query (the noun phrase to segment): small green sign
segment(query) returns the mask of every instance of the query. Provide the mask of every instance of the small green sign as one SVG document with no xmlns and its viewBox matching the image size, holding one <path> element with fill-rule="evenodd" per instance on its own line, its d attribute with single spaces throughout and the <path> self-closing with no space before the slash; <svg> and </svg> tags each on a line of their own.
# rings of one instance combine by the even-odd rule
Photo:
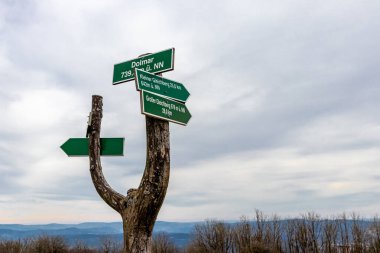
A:
<svg viewBox="0 0 380 253">
<path fill-rule="evenodd" d="M 186 106 L 182 103 L 151 93 L 147 91 L 141 90 L 141 106 L 142 114 L 148 115 L 154 117 L 180 124 L 185 125 L 187 124 L 191 117 L 191 115 L 188 110 Z"/>
<path fill-rule="evenodd" d="M 89 156 L 89 138 L 69 138 L 62 146 L 61 144 L 61 149 L 69 156 Z M 105 156 L 123 156 L 124 146 L 124 138 L 100 138 L 100 155 Z"/>
<path fill-rule="evenodd" d="M 152 54 L 145 55 L 141 57 L 135 59 L 120 63 L 114 65 L 113 80 L 113 85 L 128 81 L 133 80 L 135 75 L 134 70 L 136 68 L 142 69 L 148 72 L 153 73 L 160 73 L 172 70 L 174 69 L 174 48 L 169 49 Z"/>
<path fill-rule="evenodd" d="M 164 96 L 177 100 L 181 102 L 186 102 L 186 101 L 190 94 L 184 86 L 184 85 L 178 82 L 167 79 L 147 72 L 136 68 L 135 71 L 135 76 L 136 86 L 137 90 L 144 90 Z"/>
</svg>

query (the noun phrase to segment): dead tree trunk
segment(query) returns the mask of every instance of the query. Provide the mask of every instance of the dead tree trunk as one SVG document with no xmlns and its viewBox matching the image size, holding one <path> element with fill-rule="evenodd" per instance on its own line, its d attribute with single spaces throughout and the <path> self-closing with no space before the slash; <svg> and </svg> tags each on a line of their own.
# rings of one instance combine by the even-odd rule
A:
<svg viewBox="0 0 380 253">
<path fill-rule="evenodd" d="M 169 180 L 170 164 L 169 122 L 146 116 L 147 153 L 145 170 L 142 179 L 138 188 L 128 190 L 126 197 L 112 189 L 103 176 L 100 157 L 100 134 L 102 114 L 102 97 L 94 95 L 92 98 L 92 113 L 89 138 L 89 148 L 90 170 L 92 180 L 97 191 L 100 196 L 105 202 L 122 216 L 124 236 L 124 253 L 151 253 L 151 248 L 152 232 L 154 224 L 166 194 Z"/>
</svg>

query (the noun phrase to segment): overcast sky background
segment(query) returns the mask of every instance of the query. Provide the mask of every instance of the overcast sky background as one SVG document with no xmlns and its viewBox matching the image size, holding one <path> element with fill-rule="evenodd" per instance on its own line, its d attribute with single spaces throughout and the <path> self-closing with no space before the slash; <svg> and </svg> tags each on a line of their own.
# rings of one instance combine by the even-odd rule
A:
<svg viewBox="0 0 380 253">
<path fill-rule="evenodd" d="M 303 1 L 299 0 L 187 1 L 87 1 L 31 0 L 23 1 L 1 0 L 0 8 L 0 223 L 35 223 L 101 221 L 120 221 L 119 215 L 105 204 L 97 194 L 90 178 L 88 158 L 68 158 L 59 147 L 70 137 L 84 137 L 93 93 L 104 97 L 104 113 L 101 135 L 105 137 L 125 137 L 125 157 L 102 157 L 103 169 L 106 178 L 112 187 L 123 194 L 130 188 L 138 186 L 145 164 L 145 118 L 140 114 L 139 95 L 132 81 L 112 86 L 113 64 L 132 59 L 141 54 L 175 48 L 175 70 L 164 74 L 168 78 L 184 83 L 191 95 L 186 104 L 193 116 L 187 127 L 171 123 L 171 174 L 168 192 L 158 219 L 169 221 L 188 221 L 214 218 L 227 220 L 238 219 L 242 215 L 253 216 L 254 210 L 259 209 L 269 215 L 275 213 L 285 218 L 312 211 L 327 217 L 345 212 L 356 212 L 367 218 L 380 213 L 380 46 L 380 2 L 376 0 Z"/>
</svg>

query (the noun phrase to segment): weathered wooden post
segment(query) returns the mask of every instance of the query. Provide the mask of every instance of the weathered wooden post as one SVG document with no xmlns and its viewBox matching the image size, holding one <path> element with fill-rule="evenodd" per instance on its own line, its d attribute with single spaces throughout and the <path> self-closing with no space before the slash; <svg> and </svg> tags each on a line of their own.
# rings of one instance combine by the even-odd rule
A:
<svg viewBox="0 0 380 253">
<path fill-rule="evenodd" d="M 126 196 L 117 192 L 110 187 L 103 175 L 100 157 L 100 136 L 102 113 L 102 96 L 92 96 L 92 117 L 90 125 L 89 145 L 90 172 L 95 187 L 98 193 L 104 201 L 121 215 L 123 221 L 124 241 L 124 253 L 151 252 L 151 243 L 153 227 L 160 209 L 165 197 L 169 181 L 170 163 L 169 122 L 146 116 L 146 125 L 147 153 L 145 170 L 138 189 L 129 189 Z"/>
</svg>

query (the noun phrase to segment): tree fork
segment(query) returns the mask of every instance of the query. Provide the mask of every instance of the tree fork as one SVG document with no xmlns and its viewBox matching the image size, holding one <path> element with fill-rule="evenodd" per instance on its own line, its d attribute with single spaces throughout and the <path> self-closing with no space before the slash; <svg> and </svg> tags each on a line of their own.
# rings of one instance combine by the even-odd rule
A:
<svg viewBox="0 0 380 253">
<path fill-rule="evenodd" d="M 126 196 L 117 192 L 110 187 L 103 175 L 100 157 L 100 135 L 102 115 L 102 108 L 103 104 L 101 96 L 92 95 L 92 114 L 89 131 L 89 149 L 90 171 L 93 182 L 97 192 L 105 202 L 122 216 L 124 237 L 124 253 L 150 253 L 153 227 L 165 197 L 169 181 L 170 169 L 170 157 L 169 122 L 146 116 L 146 138 L 147 142 L 146 163 L 145 169 L 138 189 L 129 189 Z"/>
</svg>

